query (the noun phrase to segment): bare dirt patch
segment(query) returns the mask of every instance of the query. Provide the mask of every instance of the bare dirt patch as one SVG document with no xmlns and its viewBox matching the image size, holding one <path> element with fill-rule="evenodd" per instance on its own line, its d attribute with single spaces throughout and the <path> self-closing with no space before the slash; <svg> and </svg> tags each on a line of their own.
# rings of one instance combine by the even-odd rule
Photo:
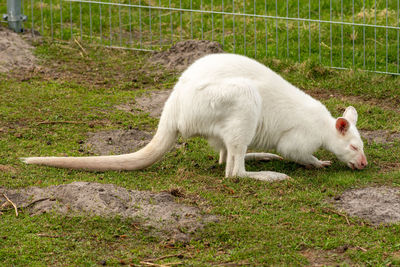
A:
<svg viewBox="0 0 400 267">
<path fill-rule="evenodd" d="M 6 165 L 0 164 L 0 172 L 15 173 L 17 172 L 15 168 L 10 165 Z"/>
<path fill-rule="evenodd" d="M 306 258 L 309 262 L 310 263 L 306 266 L 340 266 L 344 264 L 347 265 L 352 265 L 351 260 L 344 255 L 342 254 L 348 249 L 346 248 L 339 248 L 335 250 L 325 250 L 307 249 L 300 252 L 300 254 Z"/>
<path fill-rule="evenodd" d="M 210 41 L 204 40 L 190 40 L 186 41 L 178 42 L 166 51 L 155 53 L 150 59 L 151 64 L 160 64 L 164 65 L 167 69 L 171 69 L 181 71 L 185 70 L 192 63 L 199 58 L 204 56 L 208 54 L 217 53 L 222 53 L 224 52 L 221 45 L 217 42 Z"/>
<path fill-rule="evenodd" d="M 148 132 L 137 130 L 139 129 L 132 129 L 130 130 L 117 130 L 101 131 L 93 133 L 88 133 L 88 139 L 84 145 L 85 150 L 89 151 L 91 153 L 102 155 L 119 154 L 123 154 L 130 153 L 134 152 L 149 143 L 153 136 L 153 134 Z"/>
<path fill-rule="evenodd" d="M 37 215 L 49 212 L 53 212 L 70 215 L 75 215 L 79 214 L 105 216 L 109 217 L 116 216 L 120 216 L 124 218 L 131 218 L 138 222 L 141 227 L 145 227 L 151 233 L 166 239 L 173 239 L 179 241 L 189 241 L 195 231 L 203 228 L 206 223 L 218 221 L 215 216 L 208 215 L 204 215 L 199 208 L 177 203 L 174 196 L 167 192 L 154 193 L 145 191 L 140 191 L 130 190 L 110 184 L 104 184 L 84 182 L 73 182 L 75 183 L 54 186 L 50 186 L 45 188 L 31 187 L 23 189 L 9 190 L 0 187 L 0 207 L 7 208 L 8 202 L 3 196 L 4 193 L 19 208 L 24 208 L 29 211 L 32 215 Z"/>
<path fill-rule="evenodd" d="M 121 104 L 116 106 L 117 109 L 128 112 L 134 114 L 138 111 L 148 113 L 151 117 L 160 118 L 164 105 L 170 94 L 172 90 L 164 90 L 162 91 L 152 91 L 141 96 L 136 98 L 134 103 Z"/>
<path fill-rule="evenodd" d="M 7 72 L 11 70 L 20 69 L 33 69 L 36 65 L 37 60 L 33 54 L 32 51 L 34 48 L 19 35 L 3 27 L 0 27 L 0 72 Z"/>
<path fill-rule="evenodd" d="M 366 139 L 368 144 L 374 143 L 381 144 L 385 144 L 397 141 L 400 141 L 400 132 L 385 130 L 361 130 L 360 132 L 361 136 L 365 138 Z"/>
<path fill-rule="evenodd" d="M 366 220 L 375 225 L 390 223 L 395 223 L 400 221 L 400 188 L 380 187 L 368 187 L 349 190 L 343 193 L 340 197 L 337 197 L 332 201 L 337 208 L 353 217 L 358 217 Z"/>
</svg>

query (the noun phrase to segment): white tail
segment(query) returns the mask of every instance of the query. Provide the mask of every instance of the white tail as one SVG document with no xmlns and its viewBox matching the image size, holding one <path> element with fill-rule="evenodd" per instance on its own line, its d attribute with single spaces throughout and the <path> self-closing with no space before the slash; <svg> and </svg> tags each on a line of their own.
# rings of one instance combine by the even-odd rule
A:
<svg viewBox="0 0 400 267">
<path fill-rule="evenodd" d="M 118 170 L 137 170 L 145 168 L 151 165 L 161 159 L 163 155 L 171 149 L 174 144 L 177 137 L 177 130 L 168 130 L 166 126 L 158 128 L 157 132 L 149 144 L 137 152 L 122 155 L 104 156 L 80 157 L 34 157 L 22 158 L 23 161 L 28 164 L 36 164 L 56 167 L 65 168 L 91 170 L 95 171 Z M 160 124 L 160 126 L 165 124 Z"/>
</svg>

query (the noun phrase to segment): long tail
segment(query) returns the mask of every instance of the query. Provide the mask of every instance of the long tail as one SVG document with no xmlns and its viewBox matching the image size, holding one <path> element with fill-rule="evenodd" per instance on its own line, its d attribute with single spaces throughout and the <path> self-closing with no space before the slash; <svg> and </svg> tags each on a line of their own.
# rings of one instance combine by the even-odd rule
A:
<svg viewBox="0 0 400 267">
<path fill-rule="evenodd" d="M 171 122 L 171 116 L 169 116 L 163 112 L 157 132 L 151 141 L 145 147 L 138 151 L 133 153 L 120 155 L 106 156 L 76 157 L 34 157 L 22 158 L 23 161 L 28 164 L 36 164 L 63 168 L 91 170 L 95 171 L 118 170 L 137 170 L 145 168 L 160 160 L 164 154 L 168 152 L 174 145 L 178 134 L 176 127 Z"/>
<path fill-rule="evenodd" d="M 168 132 L 168 133 L 157 131 L 156 135 L 153 138 L 150 143 L 140 150 L 136 152 L 128 154 L 108 156 L 77 157 L 34 157 L 22 158 L 23 161 L 28 164 L 36 164 L 63 168 L 76 169 L 80 169 L 97 171 L 116 170 L 137 170 L 145 168 L 160 160 L 164 154 L 170 150 L 174 144 L 177 136 L 177 132 Z"/>
</svg>

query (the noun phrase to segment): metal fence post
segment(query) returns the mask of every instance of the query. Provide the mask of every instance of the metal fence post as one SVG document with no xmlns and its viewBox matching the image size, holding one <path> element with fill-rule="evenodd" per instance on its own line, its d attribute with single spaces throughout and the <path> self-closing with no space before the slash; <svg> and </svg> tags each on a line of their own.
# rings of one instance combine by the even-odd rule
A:
<svg viewBox="0 0 400 267">
<path fill-rule="evenodd" d="M 9 28 L 13 30 L 14 31 L 19 33 L 23 31 L 22 22 L 26 20 L 27 18 L 26 16 L 22 14 L 21 9 L 21 0 L 7 0 L 7 14 L 4 14 L 3 17 L 4 20 L 8 21 Z"/>
</svg>

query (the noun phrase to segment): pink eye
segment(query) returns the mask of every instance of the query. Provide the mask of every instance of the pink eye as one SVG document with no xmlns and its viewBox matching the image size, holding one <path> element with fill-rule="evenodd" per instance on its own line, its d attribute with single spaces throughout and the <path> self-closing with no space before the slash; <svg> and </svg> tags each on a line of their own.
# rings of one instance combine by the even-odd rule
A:
<svg viewBox="0 0 400 267">
<path fill-rule="evenodd" d="M 354 151 L 358 151 L 358 148 L 356 146 L 352 145 L 350 145 L 350 148 Z"/>
</svg>

